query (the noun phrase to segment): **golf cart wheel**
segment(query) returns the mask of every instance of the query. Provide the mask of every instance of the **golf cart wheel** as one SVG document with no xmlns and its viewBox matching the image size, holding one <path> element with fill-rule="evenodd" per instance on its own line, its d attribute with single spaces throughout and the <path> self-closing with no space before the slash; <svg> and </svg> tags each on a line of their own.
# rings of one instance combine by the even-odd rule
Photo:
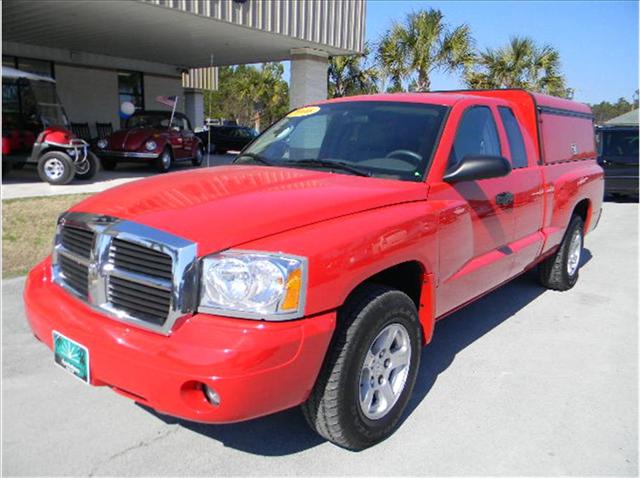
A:
<svg viewBox="0 0 640 478">
<path fill-rule="evenodd" d="M 75 178 L 81 180 L 88 180 L 93 178 L 100 169 L 100 162 L 94 154 L 89 152 L 84 160 L 79 162 L 75 162 L 75 170 L 76 168 Z"/>
<path fill-rule="evenodd" d="M 195 166 L 200 166 L 202 163 L 204 158 L 203 149 L 199 147 L 197 148 L 196 149 L 195 154 L 192 160 L 192 164 Z"/>
<path fill-rule="evenodd" d="M 159 157 L 154 160 L 154 165 L 157 171 L 161 173 L 165 173 L 169 171 L 173 162 L 172 152 L 169 148 L 165 148 Z"/>
<path fill-rule="evenodd" d="M 111 171 L 115 170 L 117 166 L 117 162 L 115 159 L 111 158 L 101 158 L 101 162 L 103 170 Z"/>
<path fill-rule="evenodd" d="M 53 185 L 61 185 L 68 184 L 73 178 L 75 174 L 75 167 L 74 162 L 69 155 L 61 151 L 49 151 L 40 157 L 37 168 L 40 179 Z"/>
</svg>

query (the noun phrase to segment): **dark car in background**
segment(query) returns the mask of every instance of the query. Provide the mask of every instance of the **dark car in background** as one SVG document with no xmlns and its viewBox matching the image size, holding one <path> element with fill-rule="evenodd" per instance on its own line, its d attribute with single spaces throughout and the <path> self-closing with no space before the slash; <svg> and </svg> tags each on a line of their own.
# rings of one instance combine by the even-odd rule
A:
<svg viewBox="0 0 640 478">
<path fill-rule="evenodd" d="M 212 153 L 223 154 L 230 150 L 235 151 L 240 151 L 255 138 L 259 134 L 253 129 L 248 127 L 236 125 L 226 125 L 222 126 L 210 126 L 210 146 L 209 151 Z M 209 132 L 205 128 L 203 131 L 196 133 L 206 147 L 209 140 Z"/>
<path fill-rule="evenodd" d="M 152 111 L 148 110 L 137 112 L 127 120 L 126 127 L 97 142 L 95 146 L 95 152 L 101 160 L 105 170 L 114 170 L 119 162 L 144 162 L 152 164 L 158 172 L 167 172 L 176 161 L 190 161 L 194 166 L 198 166 L 202 163 L 204 151 L 201 141 L 195 134 L 188 119 L 184 114 L 177 112 L 172 116 L 170 111 Z"/>
<path fill-rule="evenodd" d="M 638 197 L 639 183 L 638 175 L 639 161 L 639 130 L 637 126 L 599 126 L 597 130 L 599 153 L 598 161 L 605 173 L 605 194 L 617 196 L 629 196 Z"/>
</svg>

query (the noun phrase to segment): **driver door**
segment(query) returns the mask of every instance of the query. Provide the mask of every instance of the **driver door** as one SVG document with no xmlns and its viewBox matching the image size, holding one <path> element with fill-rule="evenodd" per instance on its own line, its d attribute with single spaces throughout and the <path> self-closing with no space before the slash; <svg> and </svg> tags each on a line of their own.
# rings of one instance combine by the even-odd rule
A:
<svg viewBox="0 0 640 478">
<path fill-rule="evenodd" d="M 497 286 L 509 278 L 512 268 L 513 257 L 509 245 L 514 240 L 515 224 L 513 213 L 513 203 L 508 201 L 511 177 L 502 177 L 452 183 L 442 182 L 433 184 L 429 194 L 429 200 L 442 200 L 444 207 L 439 219 L 439 281 L 437 291 L 437 316 L 441 315 L 454 309 Z M 468 155 L 482 155 L 503 156 L 505 140 L 498 129 L 497 113 L 492 106 L 475 104 L 466 108 L 458 117 L 454 141 L 449 150 L 447 170 Z M 456 121 L 452 113 L 451 121 Z"/>
</svg>

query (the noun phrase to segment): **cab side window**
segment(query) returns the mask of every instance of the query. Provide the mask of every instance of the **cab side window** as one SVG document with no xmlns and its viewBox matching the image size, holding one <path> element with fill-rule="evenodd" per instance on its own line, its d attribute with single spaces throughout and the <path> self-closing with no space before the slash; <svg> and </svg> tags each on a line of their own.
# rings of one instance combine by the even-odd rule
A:
<svg viewBox="0 0 640 478">
<path fill-rule="evenodd" d="M 524 140 L 518 123 L 513 112 L 509 107 L 499 106 L 498 109 L 501 118 L 506 131 L 511 153 L 512 164 L 512 168 L 523 168 L 528 166 L 528 160 Z"/>
<path fill-rule="evenodd" d="M 455 167 L 465 156 L 472 155 L 481 155 L 500 156 L 501 152 L 500 143 L 496 125 L 493 115 L 490 108 L 485 106 L 473 106 L 465 111 L 459 124 L 454 143 L 449 158 L 449 168 Z"/>
</svg>

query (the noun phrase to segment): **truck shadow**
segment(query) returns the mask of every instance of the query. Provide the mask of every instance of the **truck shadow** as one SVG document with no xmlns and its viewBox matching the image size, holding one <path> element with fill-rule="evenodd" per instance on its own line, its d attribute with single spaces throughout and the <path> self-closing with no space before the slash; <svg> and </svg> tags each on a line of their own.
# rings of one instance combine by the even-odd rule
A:
<svg viewBox="0 0 640 478">
<path fill-rule="evenodd" d="M 547 290 L 537 283 L 535 271 L 531 271 L 501 287 L 493 292 L 437 323 L 432 341 L 422 352 L 421 365 L 416 384 L 402 421 L 406 420 L 416 408 L 424 401 L 440 375 L 452 364 L 458 353 L 524 308 Z M 297 453 L 322 444 L 325 440 L 310 430 L 299 408 L 294 408 L 265 417 L 235 424 L 223 425 L 200 424 L 162 415 L 147 407 L 137 404 L 139 406 L 168 424 L 178 424 L 184 428 L 221 442 L 226 446 L 253 454 L 265 456 L 283 456 Z M 584 249 L 580 266 L 587 264 L 593 257 L 588 249 Z"/>
</svg>

